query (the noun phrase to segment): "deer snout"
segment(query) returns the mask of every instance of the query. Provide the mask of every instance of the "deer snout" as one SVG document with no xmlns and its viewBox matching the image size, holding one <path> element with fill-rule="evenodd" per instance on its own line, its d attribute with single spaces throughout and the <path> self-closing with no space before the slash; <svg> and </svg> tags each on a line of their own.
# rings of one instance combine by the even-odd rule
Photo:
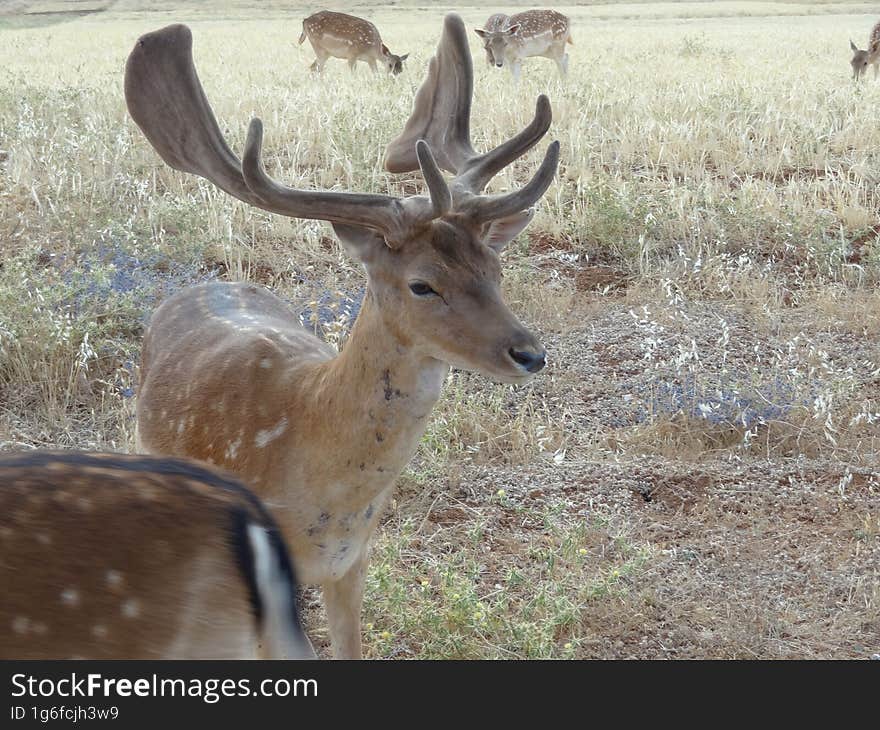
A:
<svg viewBox="0 0 880 730">
<path fill-rule="evenodd" d="M 528 350 L 519 350 L 511 347 L 508 353 L 511 359 L 520 367 L 532 374 L 536 373 L 543 369 L 546 363 L 546 351 L 542 349 L 540 351 Z"/>
</svg>

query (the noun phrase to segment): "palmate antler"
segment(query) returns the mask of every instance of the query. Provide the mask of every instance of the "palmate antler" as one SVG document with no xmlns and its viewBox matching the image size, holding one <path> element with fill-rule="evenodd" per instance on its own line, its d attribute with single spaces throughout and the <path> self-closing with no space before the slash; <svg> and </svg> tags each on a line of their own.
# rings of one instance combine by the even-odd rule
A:
<svg viewBox="0 0 880 730">
<path fill-rule="evenodd" d="M 550 108 L 546 97 L 539 97 L 535 120 L 523 132 L 485 155 L 476 155 L 470 144 L 469 121 L 472 86 L 472 68 L 464 26 L 458 15 L 447 15 L 436 58 L 432 59 L 428 77 L 416 97 L 414 112 L 401 136 L 389 146 L 385 164 L 391 172 L 421 169 L 430 195 L 401 198 L 386 195 L 295 190 L 268 177 L 261 162 L 262 122 L 255 118 L 250 123 L 243 158 L 239 160 L 225 141 L 197 75 L 192 56 L 192 33 L 185 25 L 173 25 L 145 35 L 138 40 L 127 61 L 125 75 L 125 97 L 130 114 L 165 162 L 176 169 L 202 176 L 236 198 L 260 208 L 286 216 L 324 220 L 344 226 L 360 226 L 379 232 L 392 249 L 402 244 L 431 221 L 452 212 L 481 224 L 527 210 L 546 190 L 553 178 L 558 160 L 558 143 L 553 143 L 533 180 L 520 190 L 505 195 L 483 196 L 478 194 L 498 171 L 531 148 L 546 132 L 550 122 Z M 440 167 L 458 174 L 447 186 Z"/>
<path fill-rule="evenodd" d="M 487 153 L 480 155 L 474 151 L 470 137 L 470 118 L 473 88 L 472 62 L 464 24 L 458 15 L 450 14 L 445 17 L 443 33 L 435 55 L 430 61 L 428 75 L 416 95 L 413 111 L 402 133 L 386 148 L 385 167 L 389 172 L 408 172 L 419 168 L 414 146 L 418 139 L 425 140 L 431 147 L 441 167 L 455 175 L 451 183 L 454 210 L 481 222 L 496 220 L 526 209 L 540 198 L 552 182 L 558 163 L 559 143 L 554 141 L 549 147 L 542 164 L 531 181 L 523 188 L 507 195 L 483 196 L 479 194 L 496 174 L 532 148 L 548 131 L 552 116 L 549 100 L 545 95 L 538 96 L 534 120 L 519 134 Z"/>
<path fill-rule="evenodd" d="M 192 33 L 185 25 L 172 25 L 140 37 L 127 61 L 125 75 L 125 97 L 130 114 L 165 162 L 176 169 L 204 177 L 231 195 L 254 206 L 285 216 L 326 220 L 334 223 L 362 226 L 378 231 L 392 247 L 411 237 L 414 230 L 447 211 L 449 194 L 444 182 L 435 199 L 417 196 L 403 200 L 386 195 L 306 191 L 285 187 L 268 177 L 261 164 L 262 124 L 258 118 L 251 121 L 242 162 L 230 150 L 218 126 L 195 69 L 192 56 Z M 419 155 L 426 166 L 425 179 L 433 184 L 439 173 L 428 150 Z"/>
</svg>

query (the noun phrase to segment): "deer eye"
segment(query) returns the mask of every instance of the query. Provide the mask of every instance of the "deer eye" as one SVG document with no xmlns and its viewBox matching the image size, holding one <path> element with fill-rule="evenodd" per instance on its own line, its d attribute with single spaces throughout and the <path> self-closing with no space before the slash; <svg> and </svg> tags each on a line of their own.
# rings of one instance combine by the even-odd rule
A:
<svg viewBox="0 0 880 730">
<path fill-rule="evenodd" d="M 417 281 L 410 284 L 409 287 L 412 292 L 417 296 L 423 297 L 430 296 L 438 296 L 438 293 L 427 284 L 426 283 Z"/>
</svg>

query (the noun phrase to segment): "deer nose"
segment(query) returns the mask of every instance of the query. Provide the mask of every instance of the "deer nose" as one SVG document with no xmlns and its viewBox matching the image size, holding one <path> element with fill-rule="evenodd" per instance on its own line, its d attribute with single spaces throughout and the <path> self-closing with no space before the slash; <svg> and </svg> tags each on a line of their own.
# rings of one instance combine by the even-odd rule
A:
<svg viewBox="0 0 880 730">
<path fill-rule="evenodd" d="M 518 350 L 511 348 L 508 353 L 513 361 L 530 373 L 537 373 L 546 365 L 546 352 L 542 350 L 538 352 L 523 350 Z"/>
<path fill-rule="evenodd" d="M 503 64 L 500 62 L 496 62 L 496 66 L 500 68 Z"/>
</svg>

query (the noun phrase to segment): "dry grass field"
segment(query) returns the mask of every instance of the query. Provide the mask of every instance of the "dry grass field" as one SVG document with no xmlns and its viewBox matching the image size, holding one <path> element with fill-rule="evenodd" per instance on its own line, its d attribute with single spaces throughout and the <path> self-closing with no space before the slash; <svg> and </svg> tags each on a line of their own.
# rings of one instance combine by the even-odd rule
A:
<svg viewBox="0 0 880 730">
<path fill-rule="evenodd" d="M 594 3 L 555 7 L 573 18 L 570 76 L 562 82 L 548 59 L 526 61 L 518 87 L 504 70 L 487 68 L 475 34 L 474 145 L 487 149 L 528 122 L 538 93 L 548 93 L 555 117 L 548 138 L 562 141 L 560 172 L 531 225 L 504 254 L 506 296 L 517 314 L 544 339 L 550 365 L 527 387 L 504 386 L 453 371 L 416 457 L 403 475 L 374 547 L 365 603 L 365 654 L 380 658 L 869 658 L 880 646 L 880 81 L 850 82 L 848 40 L 864 45 L 880 8 L 871 3 L 725 2 Z M 277 217 L 240 204 L 206 182 L 165 167 L 127 115 L 122 94 L 123 61 L 138 35 L 174 21 L 192 25 L 196 65 L 224 132 L 239 152 L 251 115 L 264 119 L 266 165 L 273 176 L 298 187 L 398 193 L 420 190 L 420 175 L 387 175 L 380 166 L 384 146 L 402 127 L 437 41 L 444 12 L 455 9 L 473 27 L 503 7 L 334 4 L 375 21 L 392 52 L 412 54 L 396 79 L 331 60 L 322 79 L 308 73 L 312 50 L 297 45 L 302 18 L 321 6 L 276 1 L 48 1 L 3 3 L 0 18 L 0 448 L 132 449 L 139 348 L 149 314 L 164 297 L 188 284 L 212 278 L 257 281 L 298 305 L 304 323 L 341 348 L 360 301 L 365 277 L 322 223 Z M 546 142 L 491 184 L 499 192 L 532 173 Z M 319 598 L 306 591 L 307 621 L 319 648 L 328 638 Z"/>
</svg>

